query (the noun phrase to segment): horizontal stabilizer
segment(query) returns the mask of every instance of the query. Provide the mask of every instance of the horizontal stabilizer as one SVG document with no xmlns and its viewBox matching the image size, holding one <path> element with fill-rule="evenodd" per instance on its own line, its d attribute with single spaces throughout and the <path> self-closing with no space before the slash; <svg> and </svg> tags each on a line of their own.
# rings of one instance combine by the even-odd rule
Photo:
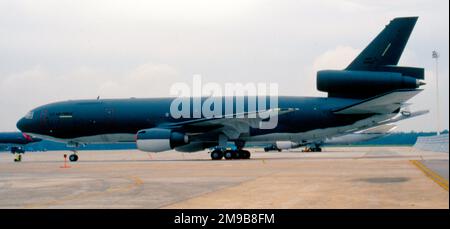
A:
<svg viewBox="0 0 450 229">
<path fill-rule="evenodd" d="M 413 97 L 423 90 L 417 89 L 411 90 L 398 90 L 370 98 L 363 101 L 334 111 L 335 114 L 388 114 L 393 112 L 401 107 L 405 102 Z"/>
</svg>

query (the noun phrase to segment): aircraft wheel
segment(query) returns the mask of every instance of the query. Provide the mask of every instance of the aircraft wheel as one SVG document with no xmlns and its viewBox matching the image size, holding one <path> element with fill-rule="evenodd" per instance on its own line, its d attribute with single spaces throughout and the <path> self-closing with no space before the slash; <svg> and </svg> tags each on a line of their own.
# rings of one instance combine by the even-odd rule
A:
<svg viewBox="0 0 450 229">
<path fill-rule="evenodd" d="M 226 160 L 230 160 L 234 158 L 235 153 L 233 152 L 234 151 L 226 150 L 224 154 L 224 157 Z"/>
<path fill-rule="evenodd" d="M 232 152 L 233 154 L 233 159 L 242 159 L 243 153 L 243 151 L 241 150 L 237 150 Z"/>
<path fill-rule="evenodd" d="M 224 154 L 221 150 L 217 149 L 215 151 L 214 149 L 211 153 L 211 159 L 214 160 L 221 160 L 223 158 Z"/>
<path fill-rule="evenodd" d="M 14 162 L 21 162 L 22 160 L 22 155 L 20 154 L 16 154 L 18 155 L 14 158 Z"/>
<path fill-rule="evenodd" d="M 78 160 L 78 156 L 76 154 L 72 154 L 69 156 L 69 160 L 72 162 L 76 162 Z"/>
<path fill-rule="evenodd" d="M 244 151 L 241 151 L 241 158 L 244 159 L 250 159 L 251 155 L 252 154 L 248 151 L 246 150 L 242 150 Z"/>
</svg>

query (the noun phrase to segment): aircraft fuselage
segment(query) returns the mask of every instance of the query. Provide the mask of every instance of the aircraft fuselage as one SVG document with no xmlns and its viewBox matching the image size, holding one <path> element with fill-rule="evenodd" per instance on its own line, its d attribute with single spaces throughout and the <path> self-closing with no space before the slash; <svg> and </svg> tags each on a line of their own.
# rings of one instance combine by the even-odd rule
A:
<svg viewBox="0 0 450 229">
<path fill-rule="evenodd" d="M 85 143 L 132 142 L 136 141 L 134 137 L 139 130 L 157 127 L 164 124 L 195 120 L 195 118 L 173 118 L 170 113 L 170 106 L 174 98 L 164 98 L 138 99 L 125 99 L 78 100 L 53 103 L 36 108 L 18 122 L 17 127 L 27 133 L 34 135 L 67 142 L 73 141 Z M 278 123 L 275 128 L 271 129 L 250 128 L 247 135 L 240 136 L 242 139 L 260 141 L 266 140 L 264 136 L 282 137 L 283 135 L 292 136 L 292 134 L 343 126 L 350 125 L 360 120 L 371 117 L 373 115 L 335 115 L 332 111 L 337 108 L 352 104 L 358 101 L 354 99 L 331 98 L 295 97 L 278 97 L 278 108 L 295 109 L 294 111 L 278 116 Z M 244 109 L 245 113 L 249 111 L 246 96 Z M 225 101 L 230 98 L 221 98 Z"/>
</svg>

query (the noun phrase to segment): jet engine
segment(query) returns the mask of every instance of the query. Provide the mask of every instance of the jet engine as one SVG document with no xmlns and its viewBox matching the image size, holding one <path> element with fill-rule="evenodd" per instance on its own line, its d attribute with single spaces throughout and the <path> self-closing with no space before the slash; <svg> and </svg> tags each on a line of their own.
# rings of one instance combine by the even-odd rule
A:
<svg viewBox="0 0 450 229">
<path fill-rule="evenodd" d="M 170 150 L 176 147 L 182 146 L 188 144 L 189 140 L 188 136 L 183 133 L 173 131 L 169 129 L 157 128 L 152 128 L 150 129 L 145 129 L 138 132 L 136 136 L 136 140 L 137 148 L 140 150 L 148 152 L 160 152 Z"/>
<path fill-rule="evenodd" d="M 403 72 L 383 72 L 361 71 L 351 71 L 326 70 L 317 72 L 317 89 L 321 91 L 330 93 L 331 95 L 348 94 L 352 93 L 359 94 L 370 94 L 374 95 L 398 89 L 414 89 L 424 84 L 424 83 L 420 81 L 420 75 L 415 74 L 411 74 L 412 76 L 402 74 Z M 409 72 L 405 68 L 404 72 Z"/>
</svg>

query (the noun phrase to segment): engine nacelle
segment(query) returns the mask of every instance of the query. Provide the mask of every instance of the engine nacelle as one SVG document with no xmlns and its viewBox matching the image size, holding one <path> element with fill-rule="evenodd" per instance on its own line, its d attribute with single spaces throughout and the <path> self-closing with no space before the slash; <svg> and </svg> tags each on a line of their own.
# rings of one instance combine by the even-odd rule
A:
<svg viewBox="0 0 450 229">
<path fill-rule="evenodd" d="M 288 141 L 276 141 L 276 143 L 275 144 L 277 149 L 282 150 L 295 148 L 299 147 L 299 144 L 294 142 Z"/>
<path fill-rule="evenodd" d="M 317 89 L 320 91 L 327 92 L 332 95 L 349 94 L 353 93 L 358 94 L 376 94 L 390 91 L 398 89 L 414 89 L 423 84 L 417 79 L 413 77 L 404 75 L 402 73 L 394 72 L 382 72 L 360 71 L 353 71 L 325 70 L 317 72 Z"/>
<path fill-rule="evenodd" d="M 175 132 L 169 129 L 157 128 L 150 128 L 152 129 L 147 129 L 139 131 L 136 136 L 136 140 L 137 148 L 140 150 L 148 152 L 160 152 L 170 150 L 176 147 L 182 146 L 188 144 L 189 142 L 188 136 L 184 134 L 179 132 Z"/>
</svg>

